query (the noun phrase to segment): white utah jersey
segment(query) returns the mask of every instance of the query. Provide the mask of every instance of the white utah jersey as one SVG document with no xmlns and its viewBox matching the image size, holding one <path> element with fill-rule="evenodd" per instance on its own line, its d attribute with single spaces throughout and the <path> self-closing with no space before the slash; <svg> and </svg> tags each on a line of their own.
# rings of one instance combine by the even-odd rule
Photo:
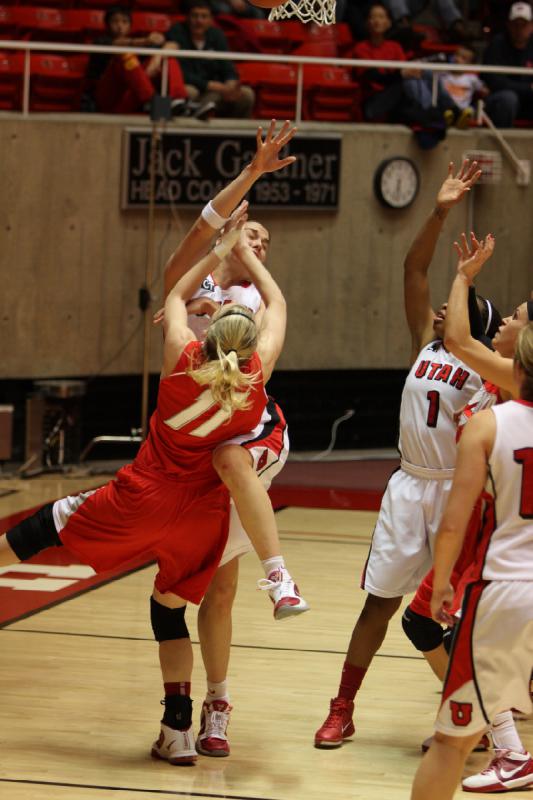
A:
<svg viewBox="0 0 533 800">
<path fill-rule="evenodd" d="M 481 387 L 481 380 L 478 375 L 444 348 L 442 341 L 437 340 L 430 343 L 421 350 L 406 379 L 401 399 L 399 448 L 402 459 L 414 465 L 431 469 L 453 469 L 456 461 L 456 419 L 458 414 Z"/>
<path fill-rule="evenodd" d="M 482 541 L 476 559 L 481 569 L 481 577 L 486 580 L 505 580 L 533 581 L 533 404 L 521 400 L 506 402 L 491 409 L 496 419 L 496 435 L 489 461 L 489 479 L 486 489 L 494 498 L 494 513 L 484 526 Z"/>
<path fill-rule="evenodd" d="M 208 275 L 192 299 L 206 297 L 221 305 L 228 302 L 234 302 L 244 306 L 255 314 L 261 306 L 261 296 L 253 284 L 245 282 L 223 289 L 217 284 L 212 275 Z M 211 321 L 211 317 L 207 315 L 200 315 L 190 314 L 188 318 L 188 325 L 199 341 L 203 341 L 208 327 Z"/>
</svg>

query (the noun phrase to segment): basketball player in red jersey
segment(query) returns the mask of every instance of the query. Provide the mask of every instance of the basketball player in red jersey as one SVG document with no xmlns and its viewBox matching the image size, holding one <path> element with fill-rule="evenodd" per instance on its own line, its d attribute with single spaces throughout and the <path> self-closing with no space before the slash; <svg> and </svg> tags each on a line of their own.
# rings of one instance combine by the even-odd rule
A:
<svg viewBox="0 0 533 800">
<path fill-rule="evenodd" d="M 385 637 L 389 621 L 397 610 L 404 595 L 416 589 L 431 565 L 432 544 L 451 483 L 456 454 L 454 417 L 469 401 L 481 384 L 479 377 L 445 349 L 443 343 L 446 304 L 435 314 L 430 299 L 428 272 L 439 235 L 450 208 L 459 202 L 481 174 L 476 164 L 465 161 L 455 177 L 451 163 L 446 179 L 438 192 L 436 206 L 416 238 L 406 257 L 404 267 L 405 309 L 412 340 L 411 369 L 404 386 L 400 415 L 400 438 L 401 468 L 390 478 L 381 506 L 362 580 L 362 587 L 367 593 L 364 607 L 353 630 L 341 676 L 338 694 L 330 702 L 330 713 L 315 735 L 315 747 L 338 748 L 355 730 L 352 719 L 355 696 L 374 657 Z"/>
<path fill-rule="evenodd" d="M 482 544 L 477 553 L 475 573 L 465 595 L 461 617 L 454 640 L 433 742 L 418 770 L 413 783 L 412 800 L 451 800 L 461 776 L 466 759 L 479 737 L 498 713 L 512 707 L 531 713 L 529 689 L 533 651 L 533 583 L 531 579 L 533 556 L 533 475 L 533 326 L 530 322 L 519 334 L 515 356 L 515 381 L 519 387 L 519 398 L 480 412 L 467 423 L 460 442 L 453 486 L 437 536 L 434 561 L 434 586 L 431 604 L 433 618 L 439 623 L 454 624 L 449 610 L 454 596 L 449 579 L 461 547 L 471 507 L 487 480 L 487 489 L 493 496 L 492 511 L 485 515 Z M 530 785 L 533 768 L 510 759 L 500 764 L 500 775 L 516 789 Z M 496 787 L 485 787 L 481 791 L 501 791 Z"/>
<path fill-rule="evenodd" d="M 276 619 L 307 608 L 285 567 L 280 551 L 273 511 L 266 492 L 272 480 L 282 468 L 288 455 L 288 435 L 286 422 L 279 406 L 270 398 L 260 424 L 254 431 L 219 446 L 214 455 L 214 465 L 231 493 L 236 485 L 240 505 L 250 503 L 255 497 L 252 521 L 262 535 L 266 532 L 269 537 L 260 555 L 268 582 L 263 582 L 277 598 L 274 608 Z M 207 690 L 201 713 L 201 724 L 197 742 L 197 751 L 204 755 L 219 757 L 228 756 L 230 751 L 227 729 L 232 709 L 227 679 L 232 635 L 232 609 L 237 587 L 240 556 L 250 551 L 253 547 L 232 501 L 228 539 L 219 567 L 200 606 L 198 617 L 198 631 L 207 681 Z M 238 302 L 253 310 L 257 324 L 264 310 L 260 295 L 251 283 L 243 263 L 230 253 L 203 282 L 188 305 L 189 325 L 201 340 L 211 316 L 223 303 Z M 243 233 L 257 258 L 265 264 L 270 241 L 269 233 L 262 224 L 254 220 L 247 220 L 243 226 Z M 181 245 L 168 261 L 165 270 L 165 285 L 167 292 L 189 267 L 186 248 Z M 244 202 L 234 213 L 224 230 L 232 227 L 249 210 Z M 277 587 L 272 572 L 282 571 L 283 581 Z M 206 247 L 213 233 L 205 231 Z M 211 203 L 216 207 L 218 203 L 216 196 Z M 256 486 L 258 476 L 262 485 Z"/>
<path fill-rule="evenodd" d="M 175 764 L 194 763 L 196 756 L 191 721 L 190 676 L 192 664 L 192 650 L 184 615 L 187 601 L 199 602 L 216 570 L 227 538 L 229 510 L 228 494 L 212 465 L 212 452 L 222 441 L 254 428 L 261 420 L 265 404 L 264 384 L 269 379 L 285 338 L 286 304 L 279 288 L 244 240 L 235 244 L 241 233 L 232 230 L 220 243 L 177 283 L 165 302 L 165 339 L 163 365 L 157 408 L 151 419 L 149 435 L 133 463 L 120 470 L 116 479 L 100 489 L 51 503 L 0 537 L 0 565 L 17 563 L 52 545 L 64 545 L 97 571 L 114 567 L 141 554 L 153 553 L 159 564 L 152 600 L 152 624 L 159 651 L 165 689 L 165 708 L 159 740 L 153 744 L 152 754 Z M 199 284 L 234 247 L 246 264 L 251 279 L 265 301 L 265 312 L 260 333 L 249 311 L 241 306 L 224 307 L 213 317 L 204 344 L 197 341 L 188 326 L 186 304 Z"/>
</svg>

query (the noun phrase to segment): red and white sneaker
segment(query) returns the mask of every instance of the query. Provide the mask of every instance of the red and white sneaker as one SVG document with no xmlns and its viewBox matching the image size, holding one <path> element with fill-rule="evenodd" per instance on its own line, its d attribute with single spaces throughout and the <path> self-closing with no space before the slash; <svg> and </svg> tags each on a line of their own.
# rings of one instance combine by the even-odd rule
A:
<svg viewBox="0 0 533 800">
<path fill-rule="evenodd" d="M 352 718 L 354 709 L 354 702 L 341 697 L 335 697 L 330 702 L 330 711 L 328 716 L 323 724 L 316 733 L 314 743 L 316 748 L 333 748 L 340 747 L 343 743 L 343 741 L 354 734 L 355 730 Z"/>
<path fill-rule="evenodd" d="M 151 752 L 152 757 L 168 761 L 171 765 L 191 765 L 195 763 L 197 759 L 197 755 L 194 743 L 194 737 L 192 725 L 187 729 L 183 730 L 174 730 L 161 722 L 161 732 L 159 738 L 154 742 Z"/>
<path fill-rule="evenodd" d="M 462 785 L 463 790 L 468 792 L 489 793 L 497 793 L 525 788 L 533 785 L 533 759 L 529 753 L 518 753 L 507 750 L 498 750 L 495 757 L 485 770 L 463 780 Z"/>
<path fill-rule="evenodd" d="M 279 620 L 302 613 L 310 609 L 307 602 L 301 597 L 297 586 L 285 569 L 279 569 L 270 573 L 268 578 L 258 580 L 258 588 L 267 591 L 274 605 L 274 619 Z"/>
<path fill-rule="evenodd" d="M 230 748 L 226 733 L 232 707 L 225 700 L 214 700 L 209 703 L 204 701 L 201 713 L 201 725 L 199 734 L 196 743 L 196 748 L 197 752 L 203 755 L 217 757 L 225 757 L 230 755 Z"/>
</svg>

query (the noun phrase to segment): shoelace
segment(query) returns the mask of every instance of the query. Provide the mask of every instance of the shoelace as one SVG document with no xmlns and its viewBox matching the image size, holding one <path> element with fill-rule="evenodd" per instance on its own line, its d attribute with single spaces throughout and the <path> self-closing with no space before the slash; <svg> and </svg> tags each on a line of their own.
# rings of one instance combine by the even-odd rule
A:
<svg viewBox="0 0 533 800">
<path fill-rule="evenodd" d="M 488 765 L 485 770 L 483 770 L 481 774 L 488 774 L 493 771 L 496 765 L 512 751 L 509 750 L 495 750 L 495 756 Z"/>
<path fill-rule="evenodd" d="M 229 722 L 229 712 L 225 712 L 216 710 L 207 712 L 206 729 L 205 733 L 207 738 L 212 737 L 225 739 L 227 726 Z"/>
<path fill-rule="evenodd" d="M 331 707 L 330 712 L 328 716 L 328 721 L 332 721 L 337 719 L 343 717 L 346 710 L 344 706 L 338 703 L 333 703 Z"/>
</svg>

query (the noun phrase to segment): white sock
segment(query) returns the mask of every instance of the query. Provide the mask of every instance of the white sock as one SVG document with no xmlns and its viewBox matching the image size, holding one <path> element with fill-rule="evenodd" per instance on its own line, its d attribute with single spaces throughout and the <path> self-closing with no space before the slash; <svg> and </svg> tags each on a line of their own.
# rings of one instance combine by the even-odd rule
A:
<svg viewBox="0 0 533 800">
<path fill-rule="evenodd" d="M 271 573 L 277 570 L 283 569 L 286 571 L 284 560 L 282 556 L 276 556 L 271 558 L 261 561 L 265 573 L 265 577 L 268 578 Z"/>
<path fill-rule="evenodd" d="M 525 753 L 526 751 L 519 736 L 511 710 L 497 714 L 493 720 L 491 731 L 495 750 L 510 750 L 517 753 Z"/>
<path fill-rule="evenodd" d="M 208 703 L 214 700 L 223 700 L 229 704 L 230 700 L 227 685 L 227 680 L 218 683 L 207 680 L 207 685 L 206 702 Z"/>
</svg>

